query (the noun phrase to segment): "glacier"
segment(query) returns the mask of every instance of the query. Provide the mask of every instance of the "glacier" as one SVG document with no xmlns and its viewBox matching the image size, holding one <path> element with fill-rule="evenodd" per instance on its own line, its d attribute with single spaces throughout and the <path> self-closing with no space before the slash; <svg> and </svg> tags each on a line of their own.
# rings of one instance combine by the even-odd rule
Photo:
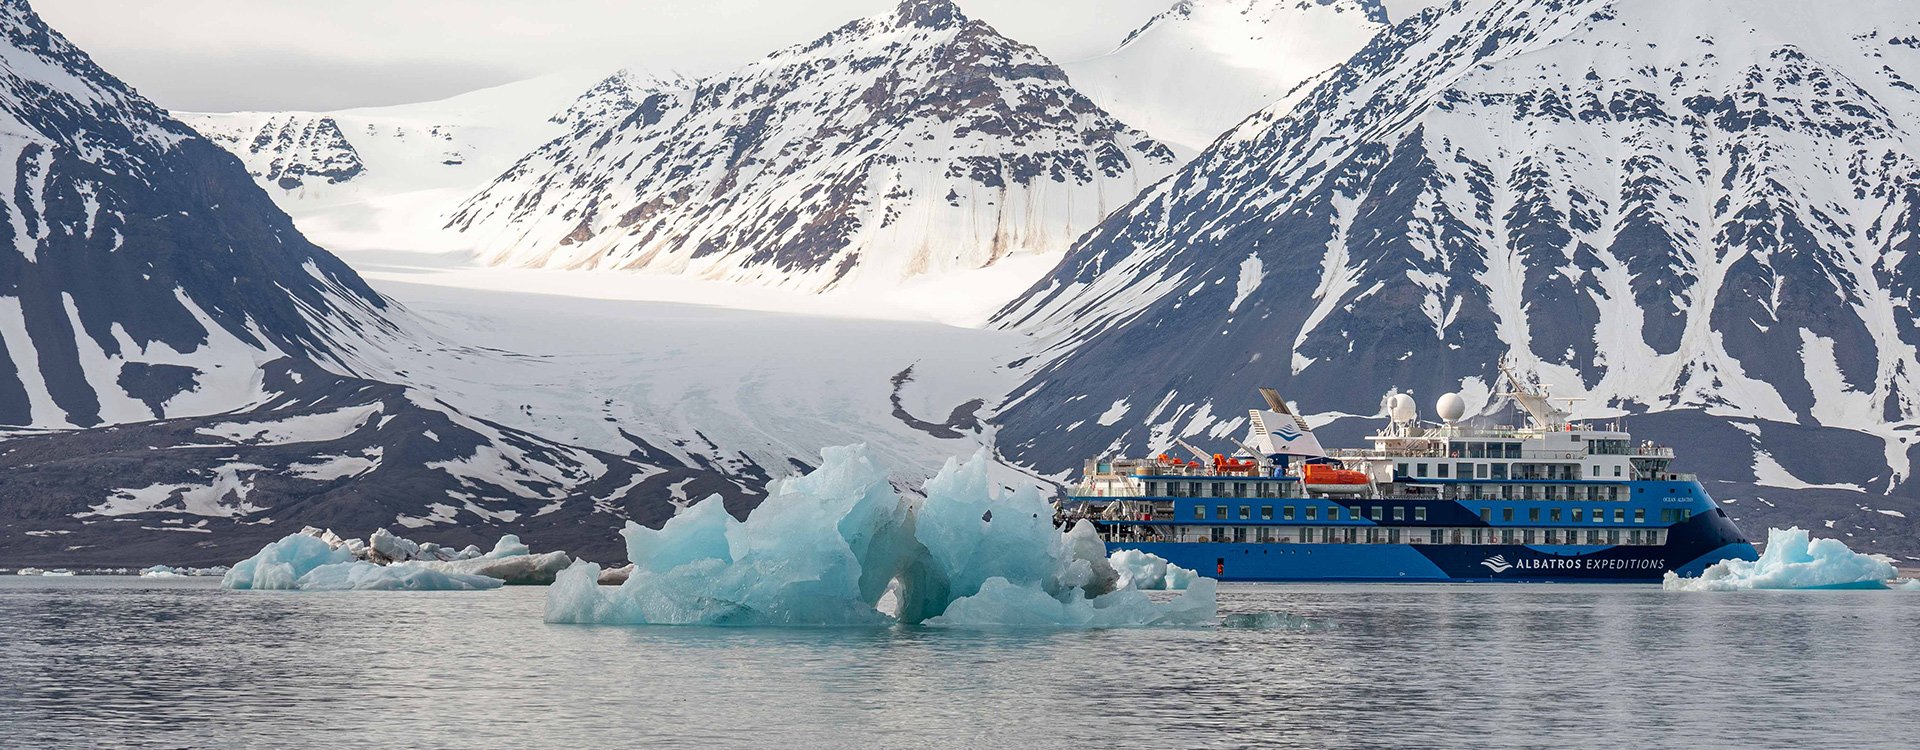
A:
<svg viewBox="0 0 1920 750">
<path fill-rule="evenodd" d="M 1838 539 L 1812 539 L 1806 530 L 1794 527 L 1786 529 L 1770 529 L 1764 552 L 1754 561 L 1728 559 L 1710 566 L 1698 578 L 1683 578 L 1670 571 L 1664 577 L 1662 588 L 1673 591 L 1724 591 L 1766 589 L 1883 589 L 1898 575 L 1894 566 L 1883 558 L 1854 552 Z"/>
<path fill-rule="evenodd" d="M 864 445 L 826 448 L 815 471 L 769 484 L 768 498 L 743 521 L 728 515 L 717 495 L 691 505 L 656 531 L 630 523 L 624 531 L 633 573 L 619 586 L 600 586 L 601 566 L 584 560 L 561 572 L 549 592 L 545 616 L 549 623 L 757 626 L 778 625 L 843 626 L 910 624 L 957 627 L 1120 627 L 1212 625 L 1217 610 L 1214 581 L 1200 578 L 1168 601 L 1150 598 L 1116 570 L 1092 526 L 1084 521 L 1063 532 L 1054 527 L 1051 505 L 1034 489 L 1006 492 L 989 481 L 989 457 L 983 449 L 966 462 L 951 460 L 923 486 L 924 498 L 898 495 Z"/>
</svg>

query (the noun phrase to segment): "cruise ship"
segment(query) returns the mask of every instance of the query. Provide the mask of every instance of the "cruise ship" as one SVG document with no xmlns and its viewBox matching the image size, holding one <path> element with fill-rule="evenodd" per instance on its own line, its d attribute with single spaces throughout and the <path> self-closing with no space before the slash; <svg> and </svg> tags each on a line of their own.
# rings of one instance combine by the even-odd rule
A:
<svg viewBox="0 0 1920 750">
<path fill-rule="evenodd" d="M 1635 440 L 1619 426 L 1570 421 L 1570 399 L 1558 399 L 1501 363 L 1504 393 L 1527 417 L 1524 427 L 1475 427 L 1464 422 L 1465 399 L 1448 393 L 1436 402 L 1437 422 L 1423 422 L 1410 395 L 1390 394 L 1383 404 L 1388 424 L 1361 449 L 1325 450 L 1304 420 L 1270 388 L 1259 389 L 1268 408 L 1249 411 L 1249 436 L 1229 453 L 1207 453 L 1179 440 L 1192 457 L 1102 458 L 1087 462 L 1082 479 L 1060 507 L 1060 524 L 1091 520 L 1111 551 L 1137 549 L 1224 581 L 1398 581 L 1657 582 L 1669 570 L 1689 577 L 1726 558 L 1756 559 L 1756 550 L 1693 475 L 1672 472 L 1673 449 Z"/>
</svg>

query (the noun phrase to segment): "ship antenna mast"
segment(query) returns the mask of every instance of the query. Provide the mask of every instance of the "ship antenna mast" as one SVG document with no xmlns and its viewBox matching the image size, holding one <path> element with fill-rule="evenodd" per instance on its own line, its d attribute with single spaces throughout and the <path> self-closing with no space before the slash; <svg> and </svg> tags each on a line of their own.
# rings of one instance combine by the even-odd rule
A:
<svg viewBox="0 0 1920 750">
<path fill-rule="evenodd" d="M 1504 356 L 1497 365 L 1511 389 L 1501 395 L 1510 398 L 1528 413 L 1536 429 L 1553 430 L 1564 429 L 1568 424 L 1567 419 L 1572 413 L 1553 404 L 1557 400 L 1570 404 L 1579 399 L 1571 398 L 1553 399 L 1544 385 L 1538 385 L 1517 375 Z"/>
</svg>

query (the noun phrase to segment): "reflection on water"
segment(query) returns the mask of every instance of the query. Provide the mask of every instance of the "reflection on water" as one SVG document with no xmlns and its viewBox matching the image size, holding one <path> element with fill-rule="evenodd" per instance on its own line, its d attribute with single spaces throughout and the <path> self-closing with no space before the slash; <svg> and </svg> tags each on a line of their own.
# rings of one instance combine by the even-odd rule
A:
<svg viewBox="0 0 1920 750">
<path fill-rule="evenodd" d="M 1903 747 L 1916 704 L 1902 684 L 1919 673 L 1920 594 L 1901 592 L 1763 592 L 1693 595 L 1619 586 L 1224 586 L 1222 613 L 1286 612 L 1315 627 L 1102 631 L 950 631 L 906 628 L 818 629 L 626 628 L 548 625 L 540 621 L 544 590 L 524 587 L 477 593 L 330 593 L 220 592 L 212 581 L 84 578 L 0 581 L 0 745 L 162 747 L 434 747 L 500 744 L 541 747 L 1305 747 Z"/>
</svg>

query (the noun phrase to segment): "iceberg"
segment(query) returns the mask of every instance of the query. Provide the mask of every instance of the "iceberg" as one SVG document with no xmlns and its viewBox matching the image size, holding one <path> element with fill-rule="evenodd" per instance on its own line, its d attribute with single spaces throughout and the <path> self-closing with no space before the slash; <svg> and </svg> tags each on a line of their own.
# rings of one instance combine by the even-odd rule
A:
<svg viewBox="0 0 1920 750">
<path fill-rule="evenodd" d="M 1765 589 L 1884 589 L 1897 574 L 1893 564 L 1879 557 L 1854 552 L 1838 539 L 1810 539 L 1808 531 L 1796 527 L 1785 529 L 1770 529 L 1764 553 L 1755 561 L 1729 559 L 1710 566 L 1697 578 L 1683 578 L 1670 571 L 1664 576 L 1663 589 L 1675 591 L 1723 591 Z"/>
<path fill-rule="evenodd" d="M 1121 585 L 1144 590 L 1182 590 L 1187 588 L 1199 577 L 1197 571 L 1179 567 L 1156 555 L 1137 550 L 1119 550 L 1109 557 L 1110 564 L 1119 573 Z"/>
<path fill-rule="evenodd" d="M 164 565 L 155 565 L 139 571 L 138 576 L 148 578 L 169 578 L 182 577 L 188 574 L 185 571 Z"/>
<path fill-rule="evenodd" d="M 504 535 L 487 554 L 472 545 L 458 552 L 431 542 L 417 543 L 379 528 L 366 540 L 344 539 L 332 531 L 309 527 L 265 546 L 259 553 L 225 571 L 221 588 L 327 591 L 352 590 L 485 590 L 508 584 L 547 584 L 573 562 L 564 551 L 535 555 L 513 534 Z"/>
<path fill-rule="evenodd" d="M 423 563 L 402 563 L 386 565 L 357 560 L 351 562 L 323 565 L 298 578 L 295 588 L 305 591 L 358 591 L 381 590 L 438 591 L 466 591 L 499 588 L 505 583 L 498 579 L 480 575 L 436 570 Z"/>
<path fill-rule="evenodd" d="M 353 554 L 345 548 L 335 548 L 318 537 L 302 533 L 295 533 L 268 544 L 253 556 L 234 565 L 223 577 L 221 585 L 222 589 L 251 590 L 296 590 L 299 579 L 315 569 L 327 565 L 350 562 L 354 559 Z"/>
<path fill-rule="evenodd" d="M 991 484 L 984 450 L 965 463 L 951 461 L 924 486 L 924 499 L 899 496 L 863 445 L 825 449 L 818 470 L 769 485 L 768 498 L 743 521 L 730 516 L 717 495 L 691 505 L 656 531 L 630 523 L 623 531 L 632 567 L 623 584 L 602 587 L 599 565 L 581 561 L 561 572 L 549 592 L 545 617 L 549 623 L 620 624 L 857 626 L 901 623 L 959 627 L 1134 627 L 1212 624 L 1216 609 L 1213 581 L 1201 579 L 1173 598 L 1159 602 L 1123 580 L 1091 525 L 1084 522 L 1063 532 L 1053 526 L 1053 510 L 1037 491 L 1003 492 Z"/>
</svg>

